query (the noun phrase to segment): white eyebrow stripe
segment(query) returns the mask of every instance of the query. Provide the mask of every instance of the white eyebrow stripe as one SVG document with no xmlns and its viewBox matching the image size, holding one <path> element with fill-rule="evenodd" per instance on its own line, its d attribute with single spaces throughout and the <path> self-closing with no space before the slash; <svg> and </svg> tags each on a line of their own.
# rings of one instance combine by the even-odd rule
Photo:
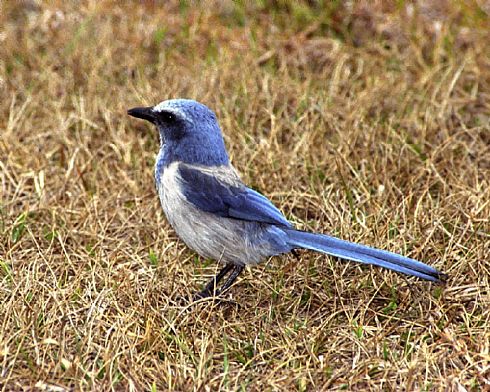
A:
<svg viewBox="0 0 490 392">
<path fill-rule="evenodd" d="M 166 110 L 174 112 L 175 111 L 173 108 L 169 107 L 167 103 L 164 101 L 163 101 L 153 107 L 153 111 L 159 112 L 163 110 Z"/>
<path fill-rule="evenodd" d="M 153 107 L 153 111 L 158 113 L 164 111 L 169 112 L 174 114 L 178 117 L 188 121 L 191 121 L 185 113 L 184 111 L 180 110 L 181 109 L 168 105 L 165 101 L 160 103 Z"/>
</svg>

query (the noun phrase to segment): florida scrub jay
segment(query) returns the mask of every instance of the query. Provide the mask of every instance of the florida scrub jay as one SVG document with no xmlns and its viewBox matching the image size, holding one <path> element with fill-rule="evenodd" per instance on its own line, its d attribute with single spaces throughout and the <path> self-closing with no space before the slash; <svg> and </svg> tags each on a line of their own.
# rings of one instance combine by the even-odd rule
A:
<svg viewBox="0 0 490 392">
<path fill-rule="evenodd" d="M 169 222 L 181 239 L 201 256 L 222 262 L 224 267 L 195 297 L 201 298 L 219 294 L 230 287 L 246 265 L 256 264 L 269 257 L 286 253 L 302 248 L 317 251 L 340 258 L 387 268 L 397 272 L 436 282 L 444 280 L 445 275 L 434 268 L 416 260 L 390 252 L 342 240 L 326 235 L 297 230 L 271 202 L 268 198 L 244 185 L 229 160 L 219 125 L 214 112 L 201 103 L 186 99 L 170 99 L 151 107 L 139 107 L 128 110 L 129 115 L 149 121 L 156 126 L 159 132 L 161 145 L 156 161 L 154 174 L 158 193 L 163 210 Z M 215 291 L 217 285 L 227 273 L 231 273 L 219 291 Z"/>
</svg>

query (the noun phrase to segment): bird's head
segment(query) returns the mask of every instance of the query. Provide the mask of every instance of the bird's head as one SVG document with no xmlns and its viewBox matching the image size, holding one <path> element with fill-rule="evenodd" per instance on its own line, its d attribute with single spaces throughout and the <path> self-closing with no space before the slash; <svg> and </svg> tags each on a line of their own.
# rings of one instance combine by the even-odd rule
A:
<svg viewBox="0 0 490 392">
<path fill-rule="evenodd" d="M 160 134 L 161 143 L 165 150 L 167 160 L 169 164 L 174 161 L 211 166 L 223 165 L 228 163 L 228 156 L 224 144 L 221 130 L 214 112 L 204 105 L 196 101 L 187 99 L 171 99 L 149 107 L 138 107 L 128 110 L 128 115 L 149 121 L 157 127 Z"/>
</svg>

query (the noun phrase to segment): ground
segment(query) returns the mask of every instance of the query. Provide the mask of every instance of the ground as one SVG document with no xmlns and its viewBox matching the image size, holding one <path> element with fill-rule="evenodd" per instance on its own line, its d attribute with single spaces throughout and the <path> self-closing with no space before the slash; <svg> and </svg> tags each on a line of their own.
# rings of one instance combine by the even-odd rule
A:
<svg viewBox="0 0 490 392">
<path fill-rule="evenodd" d="M 488 1 L 341 2 L 319 1 L 95 2 L 13 0 L 0 3 L 0 386 L 5 390 L 135 390 L 139 391 L 238 390 L 374 390 L 481 391 L 490 389 L 490 5 Z M 270 197 L 298 228 L 330 234 L 408 255 L 445 271 L 450 279 L 442 286 L 310 252 L 270 259 L 245 272 L 220 303 L 206 301 L 190 306 L 176 300 L 197 291 L 219 268 L 214 261 L 201 259 L 177 239 L 160 209 L 153 182 L 153 163 L 160 144 L 155 130 L 149 124 L 128 117 L 126 109 L 178 97 L 195 98 L 211 107 L 219 118 L 232 161 L 246 183 Z"/>
</svg>

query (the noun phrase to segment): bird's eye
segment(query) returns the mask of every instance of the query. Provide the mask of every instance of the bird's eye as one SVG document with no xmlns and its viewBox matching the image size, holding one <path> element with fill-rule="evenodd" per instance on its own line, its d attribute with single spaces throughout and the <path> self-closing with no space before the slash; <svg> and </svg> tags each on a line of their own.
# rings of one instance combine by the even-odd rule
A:
<svg viewBox="0 0 490 392">
<path fill-rule="evenodd" d="M 175 122 L 176 118 L 176 117 L 173 113 L 167 112 L 162 112 L 159 116 L 160 120 L 163 122 L 167 123 L 171 123 Z"/>
</svg>

